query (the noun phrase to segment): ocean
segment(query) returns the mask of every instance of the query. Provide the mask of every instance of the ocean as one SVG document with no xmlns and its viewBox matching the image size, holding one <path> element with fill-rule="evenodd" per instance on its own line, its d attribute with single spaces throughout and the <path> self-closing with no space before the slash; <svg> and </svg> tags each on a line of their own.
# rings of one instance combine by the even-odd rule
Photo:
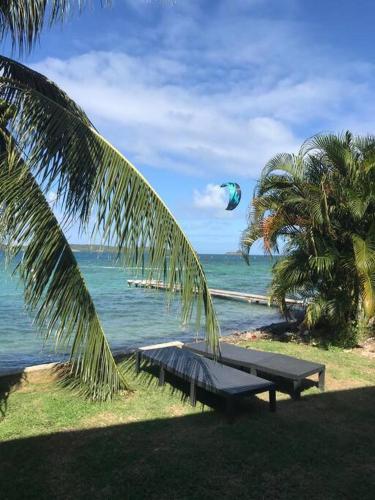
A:
<svg viewBox="0 0 375 500">
<path fill-rule="evenodd" d="M 132 347 L 165 341 L 191 339 L 195 336 L 194 326 L 182 328 L 179 319 L 178 304 L 174 302 L 169 307 L 166 298 L 166 294 L 162 291 L 128 287 L 127 280 L 135 277 L 132 270 L 123 270 L 113 262 L 113 255 L 105 253 L 77 252 L 76 256 L 92 296 L 108 339 L 114 351 L 118 351 Z M 11 274 L 5 267 L 4 258 L 0 253 L 0 374 L 36 364 L 61 360 L 66 356 L 64 352 L 56 352 L 52 343 L 44 344 L 24 306 L 22 286 L 15 275 Z M 266 294 L 270 282 L 272 262 L 268 256 L 253 256 L 249 267 L 238 255 L 200 255 L 210 287 L 254 293 Z M 280 316 L 276 308 L 272 308 L 262 305 L 254 305 L 219 299 L 214 301 L 223 336 L 240 330 L 251 329 L 280 320 Z"/>
</svg>

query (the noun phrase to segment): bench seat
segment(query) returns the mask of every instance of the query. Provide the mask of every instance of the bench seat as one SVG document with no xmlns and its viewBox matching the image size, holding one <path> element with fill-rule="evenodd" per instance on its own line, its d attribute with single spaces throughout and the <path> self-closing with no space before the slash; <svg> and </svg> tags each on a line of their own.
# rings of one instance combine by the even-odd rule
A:
<svg viewBox="0 0 375 500">
<path fill-rule="evenodd" d="M 299 359 L 291 356 L 280 354 L 261 351 L 239 347 L 225 342 L 220 342 L 220 353 L 218 359 L 221 363 L 247 371 L 255 375 L 259 374 L 263 377 L 277 382 L 282 385 L 283 381 L 289 383 L 287 385 L 290 393 L 295 399 L 299 399 L 301 391 L 306 384 L 306 378 L 314 374 L 318 374 L 318 381 L 316 385 L 322 390 L 324 390 L 325 373 L 325 365 L 309 361 Z M 183 344 L 183 348 L 189 351 L 203 356 L 211 360 L 214 356 L 211 350 L 207 345 L 205 341 Z"/>
<path fill-rule="evenodd" d="M 139 371 L 142 359 L 152 364 L 160 367 L 159 384 L 164 385 L 164 372 L 169 372 L 180 378 L 190 382 L 190 400 L 194 406 L 196 402 L 196 386 L 223 397 L 226 399 L 228 412 L 232 411 L 234 402 L 236 398 L 244 397 L 263 392 L 269 392 L 270 411 L 275 411 L 276 407 L 275 390 L 275 383 L 230 367 L 196 354 L 186 349 L 182 349 L 177 347 L 166 347 L 157 349 L 139 350 L 137 353 L 137 371 Z"/>
</svg>

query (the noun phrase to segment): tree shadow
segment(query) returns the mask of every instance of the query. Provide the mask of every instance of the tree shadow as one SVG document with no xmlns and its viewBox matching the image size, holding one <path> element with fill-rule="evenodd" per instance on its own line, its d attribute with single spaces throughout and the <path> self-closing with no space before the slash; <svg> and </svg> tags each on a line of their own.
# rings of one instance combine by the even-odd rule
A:
<svg viewBox="0 0 375 500">
<path fill-rule="evenodd" d="M 24 381 L 26 376 L 22 373 L 16 373 L 0 377 L 0 422 L 5 416 L 7 411 L 8 405 L 8 399 L 10 395 L 13 391 L 17 390 Z"/>
<path fill-rule="evenodd" d="M 74 431 L 68 431 L 13 440 L 0 444 L 0 490 L 4 499 L 23 498 L 92 499 L 166 499 L 247 498 L 298 499 L 373 498 L 375 462 L 374 458 L 375 442 L 374 433 L 375 387 L 365 387 L 356 389 L 307 395 L 298 403 L 288 400 L 280 401 L 275 415 L 264 410 L 265 403 L 256 398 L 251 404 L 251 412 L 240 412 L 234 424 L 229 426 L 221 413 L 214 411 L 178 416 L 171 414 L 167 418 L 138 421 Z"/>
<path fill-rule="evenodd" d="M 143 387 L 148 388 L 152 388 L 159 391 L 168 391 L 172 395 L 178 395 L 182 403 L 187 404 L 190 399 L 190 382 L 167 371 L 165 373 L 165 385 L 161 386 L 159 384 L 160 367 L 144 359 L 141 364 L 141 369 L 137 375 L 134 375 L 136 361 L 135 357 L 126 359 L 126 370 L 133 377 L 135 376 L 138 383 Z M 197 404 L 200 404 L 202 408 L 209 407 L 221 411 L 225 411 L 225 400 L 219 396 L 199 387 L 196 388 L 197 400 Z M 192 376 L 197 368 L 194 364 L 191 368 L 193 372 Z M 206 378 L 210 379 L 210 374 L 207 370 Z M 205 364 L 202 368 L 206 370 Z"/>
</svg>

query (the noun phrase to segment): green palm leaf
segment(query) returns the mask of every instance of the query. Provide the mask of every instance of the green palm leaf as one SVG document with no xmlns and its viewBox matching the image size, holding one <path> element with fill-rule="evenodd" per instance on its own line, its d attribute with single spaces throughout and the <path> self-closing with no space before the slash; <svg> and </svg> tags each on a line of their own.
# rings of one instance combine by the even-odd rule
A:
<svg viewBox="0 0 375 500">
<path fill-rule="evenodd" d="M 3 40 L 6 36 L 10 36 L 14 48 L 18 47 L 20 51 L 29 50 L 33 47 L 45 25 L 50 25 L 63 21 L 75 10 L 81 11 L 85 4 L 90 3 L 85 0 L 0 0 L 0 35 Z M 111 0 L 100 0 L 100 4 L 110 4 Z"/>
<path fill-rule="evenodd" d="M 21 151 L 27 151 L 28 163 L 39 183 L 43 185 L 44 190 L 48 191 L 52 186 L 58 197 L 63 199 L 65 208 L 66 218 L 72 220 L 79 217 L 83 223 L 87 220 L 90 201 L 90 192 L 96 171 L 92 168 L 94 161 L 87 161 L 87 158 L 98 154 L 95 150 L 91 150 L 84 137 L 81 137 L 75 124 L 61 115 L 63 110 L 69 111 L 69 116 L 74 116 L 92 128 L 91 122 L 81 108 L 64 92 L 56 85 L 43 75 L 11 59 L 0 56 L 0 98 L 3 103 L 3 107 L 12 111 L 7 122 L 7 126 L 15 139 Z M 65 151 L 68 142 L 70 150 L 75 147 L 75 156 L 73 164 Z M 77 164 L 81 164 L 79 169 L 74 168 Z"/>
<path fill-rule="evenodd" d="M 53 82 L 43 75 L 24 65 L 19 62 L 1 55 L 0 56 L 0 71 L 2 79 L 8 79 L 17 82 L 22 85 L 27 85 L 28 88 L 33 89 L 46 96 L 50 99 L 79 117 L 84 122 L 92 126 L 92 124 L 87 116 L 81 108 L 62 90 Z M 2 88 L 2 92 L 5 92 L 4 101 L 10 101 L 16 98 L 16 91 L 10 86 Z"/>
<path fill-rule="evenodd" d="M 32 78 L 28 78 L 18 63 L 2 58 L 1 63 L 8 74 L 0 78 L 0 97 L 13 112 L 7 127 L 24 156 L 28 158 L 28 166 L 44 192 L 52 186 L 57 186 L 58 198 L 65 210 L 66 220 L 79 220 L 82 228 L 86 228 L 90 213 L 96 218 L 95 229 L 102 241 L 116 246 L 125 266 L 134 265 L 143 268 L 146 261 L 151 269 L 147 278 L 163 278 L 171 290 L 179 290 L 182 307 L 182 320 L 188 322 L 195 308 L 197 329 L 203 311 L 206 318 L 205 328 L 207 340 L 213 349 L 217 350 L 219 328 L 203 270 L 196 254 L 176 221 L 161 199 L 144 178 L 129 161 L 94 129 L 76 105 L 64 93 L 56 91 L 56 86 L 37 73 L 27 69 L 27 75 L 31 72 Z"/>
<path fill-rule="evenodd" d="M 116 365 L 99 320 L 92 300 L 73 253 L 50 207 L 37 183 L 28 169 L 26 163 L 21 160 L 11 140 L 2 140 L 2 151 L 0 169 L 0 204 L 5 207 L 1 215 L 2 233 L 6 235 L 9 249 L 15 254 L 22 253 L 22 258 L 19 266 L 19 273 L 25 287 L 25 303 L 36 315 L 37 324 L 46 337 L 54 336 L 56 346 L 67 348 L 71 343 L 71 374 L 75 375 L 75 380 L 81 391 L 95 399 L 103 400 L 109 398 L 118 390 L 127 388 L 126 381 Z"/>
<path fill-rule="evenodd" d="M 366 239 L 362 239 L 357 235 L 352 236 L 354 254 L 355 258 L 355 263 L 361 282 L 362 295 L 364 307 L 364 311 L 367 317 L 370 318 L 375 315 L 375 290 L 374 286 L 375 278 L 375 224 L 371 229 Z"/>
<path fill-rule="evenodd" d="M 182 309 L 182 319 L 185 324 L 190 320 L 194 304 L 196 305 L 196 325 L 199 326 L 201 310 L 204 311 L 206 319 L 206 336 L 210 345 L 216 350 L 219 328 L 202 266 L 194 250 L 169 210 L 145 179 L 125 157 L 95 131 L 82 125 L 87 133 L 87 140 L 101 151 L 102 161 L 98 164 L 96 180 L 92 194 L 92 206 L 97 212 L 97 220 L 95 230 L 100 234 L 103 241 L 115 245 L 122 254 L 124 264 L 144 268 L 144 264 L 147 260 L 149 269 L 147 279 L 163 279 L 169 290 L 179 290 L 181 295 Z"/>
</svg>

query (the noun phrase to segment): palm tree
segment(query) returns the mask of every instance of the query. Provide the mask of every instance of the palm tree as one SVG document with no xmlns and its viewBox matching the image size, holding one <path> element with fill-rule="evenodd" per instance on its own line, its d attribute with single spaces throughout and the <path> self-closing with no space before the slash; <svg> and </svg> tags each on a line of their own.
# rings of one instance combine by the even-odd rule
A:
<svg viewBox="0 0 375 500">
<path fill-rule="evenodd" d="M 195 311 L 197 329 L 204 312 L 206 337 L 212 348 L 217 349 L 219 328 L 203 270 L 196 253 L 171 213 L 146 180 L 126 158 L 99 134 L 81 108 L 52 82 L 42 75 L 15 61 L 0 55 L 0 238 L 10 254 L 22 256 L 18 270 L 25 287 L 25 303 L 35 315 L 37 324 L 46 338 L 53 337 L 57 346 L 70 347 L 71 372 L 76 384 L 84 394 L 100 400 L 112 397 L 117 391 L 128 387 L 123 370 L 115 362 L 89 292 L 64 232 L 72 224 L 78 224 L 82 232 L 87 231 L 89 220 L 94 220 L 94 233 L 103 243 L 116 246 L 122 264 L 145 268 L 145 260 L 150 269 L 147 279 L 164 279 L 170 289 L 180 289 L 182 321 L 187 323 Z M 3 36 L 10 34 L 14 43 L 22 49 L 32 47 L 48 14 L 51 22 L 64 18 L 72 1 L 0 1 L 0 16 Z M 45 197 L 52 187 L 57 193 L 57 202 L 65 215 L 60 225 Z"/>
<path fill-rule="evenodd" d="M 285 247 L 283 257 L 274 264 L 271 292 L 284 313 L 288 314 L 285 301 L 286 294 L 298 294 L 308 301 L 305 322 L 309 327 L 318 326 L 334 333 L 336 342 L 355 342 L 355 334 L 361 326 L 372 327 L 375 311 L 375 137 L 354 137 L 348 132 L 343 135 L 318 135 L 305 142 L 297 155 L 289 154 L 276 155 L 265 167 L 255 190 L 249 215 L 248 226 L 242 236 L 242 248 L 246 259 L 253 243 L 259 238 L 263 239 L 265 252 L 278 254 L 281 241 Z"/>
<path fill-rule="evenodd" d="M 8 36 L 10 37 L 13 47 L 21 52 L 30 50 L 38 39 L 42 31 L 46 25 L 50 27 L 54 24 L 61 23 L 72 14 L 81 12 L 86 5 L 92 3 L 91 0 L 0 0 L 0 35 L 3 40 Z M 111 0 L 98 0 L 97 3 L 103 6 L 107 6 L 111 4 Z"/>
</svg>

